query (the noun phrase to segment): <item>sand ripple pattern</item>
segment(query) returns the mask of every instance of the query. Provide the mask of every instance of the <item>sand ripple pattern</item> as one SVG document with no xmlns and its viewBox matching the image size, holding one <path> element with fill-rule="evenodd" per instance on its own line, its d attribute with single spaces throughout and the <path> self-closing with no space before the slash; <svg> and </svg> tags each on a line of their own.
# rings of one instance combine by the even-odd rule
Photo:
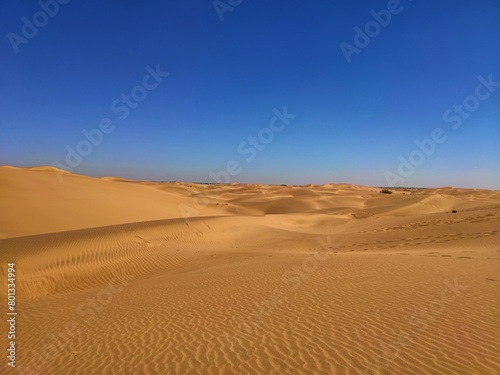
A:
<svg viewBox="0 0 500 375">
<path fill-rule="evenodd" d="M 29 191 L 34 198 L 41 183 L 53 190 L 81 198 L 81 194 L 95 193 L 98 211 L 81 203 L 74 207 L 53 206 L 54 222 L 38 224 L 24 213 L 28 223 L 15 226 L 11 221 L 1 230 L 0 265 L 15 259 L 18 271 L 19 332 L 18 368 L 13 372 L 0 360 L 0 372 L 37 375 L 276 374 L 408 375 L 463 374 L 493 375 L 500 374 L 500 206 L 498 193 L 447 188 L 379 194 L 378 189 L 340 184 L 300 186 L 220 185 L 144 183 L 114 179 L 96 179 L 68 174 L 63 185 L 53 185 L 49 172 L 31 171 L 38 185 L 29 177 L 15 185 L 20 171 L 8 170 L 7 182 L 13 186 L 36 186 Z M 179 218 L 178 207 L 203 194 L 206 200 L 189 219 Z M 23 212 L 47 212 L 48 199 L 33 198 Z M 5 267 L 1 267 L 0 302 L 6 300 Z M 116 214 L 111 208 L 127 198 L 132 201 Z M 63 218 L 76 206 L 83 217 Z M 135 217 L 134 209 L 140 213 L 134 223 L 124 224 L 122 214 L 128 219 Z M 0 199 L 0 207 L 12 207 Z"/>
</svg>

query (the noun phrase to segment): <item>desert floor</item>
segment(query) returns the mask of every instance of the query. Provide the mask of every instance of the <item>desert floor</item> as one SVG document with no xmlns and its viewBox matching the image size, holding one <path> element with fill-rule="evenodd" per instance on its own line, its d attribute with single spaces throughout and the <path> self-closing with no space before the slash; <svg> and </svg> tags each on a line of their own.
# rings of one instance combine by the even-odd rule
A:
<svg viewBox="0 0 500 375">
<path fill-rule="evenodd" d="M 61 172 L 48 167 L 24 168 L 0 167 L 0 342 L 3 353 L 7 348 L 7 262 L 15 261 L 17 278 L 16 369 L 8 367 L 5 354 L 0 357 L 0 374 L 10 374 L 354 374 L 500 374 L 500 191 L 446 188 L 379 193 L 379 189 L 341 184 L 300 186 L 216 185 L 130 181 L 117 178 L 94 178 Z"/>
</svg>

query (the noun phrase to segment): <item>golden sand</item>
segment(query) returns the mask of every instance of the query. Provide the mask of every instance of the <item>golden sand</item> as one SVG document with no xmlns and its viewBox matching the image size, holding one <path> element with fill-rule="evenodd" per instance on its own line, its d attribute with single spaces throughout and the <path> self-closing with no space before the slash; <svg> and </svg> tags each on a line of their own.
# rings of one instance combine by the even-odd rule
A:
<svg viewBox="0 0 500 375">
<path fill-rule="evenodd" d="M 25 168 L 0 167 L 0 311 L 6 316 L 6 263 L 16 261 L 17 295 L 16 369 L 8 368 L 6 358 L 0 360 L 0 373 L 22 374 L 438 374 L 500 374 L 500 191 L 446 188 L 379 193 L 379 189 L 341 184 L 299 186 L 227 185 L 140 182 L 113 178 L 94 178 L 56 171 L 49 167 Z M 7 348 L 6 323 L 0 325 L 2 347 Z"/>
</svg>

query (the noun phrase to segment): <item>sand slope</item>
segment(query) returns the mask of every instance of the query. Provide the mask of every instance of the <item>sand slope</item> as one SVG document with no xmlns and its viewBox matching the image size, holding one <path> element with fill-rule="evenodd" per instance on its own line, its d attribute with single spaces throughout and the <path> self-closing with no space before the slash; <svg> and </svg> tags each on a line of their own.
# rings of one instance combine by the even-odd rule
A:
<svg viewBox="0 0 500 375">
<path fill-rule="evenodd" d="M 0 372 L 27 374 L 500 374 L 500 194 L 493 191 L 448 188 L 380 194 L 377 189 L 343 184 L 313 185 L 307 187 L 134 182 L 115 178 L 92 178 L 65 173 L 61 181 L 50 167 L 29 169 L 0 167 L 0 221 L 3 238 L 0 243 L 0 301 L 6 301 L 6 262 L 16 261 L 18 273 L 18 367 L 13 371 L 0 361 Z"/>
</svg>

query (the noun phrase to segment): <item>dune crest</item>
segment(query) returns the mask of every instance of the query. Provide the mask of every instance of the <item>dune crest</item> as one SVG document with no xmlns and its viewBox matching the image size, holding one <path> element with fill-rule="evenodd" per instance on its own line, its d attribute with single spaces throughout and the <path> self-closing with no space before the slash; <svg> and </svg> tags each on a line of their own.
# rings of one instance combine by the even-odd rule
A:
<svg viewBox="0 0 500 375">
<path fill-rule="evenodd" d="M 500 325 L 498 318 L 498 297 L 500 290 L 500 195 L 495 191 L 443 188 L 380 194 L 378 188 L 341 184 L 278 186 L 250 184 L 211 185 L 179 182 L 165 183 L 108 178 L 94 178 L 67 173 L 59 180 L 55 171 L 41 167 L 27 169 L 0 167 L 0 263 L 15 261 L 18 273 L 19 331 L 19 373 L 56 374 L 311 374 L 499 374 Z M 0 300 L 6 300 L 6 276 L 2 273 Z M 7 371 L 2 361 L 0 372 Z"/>
</svg>

